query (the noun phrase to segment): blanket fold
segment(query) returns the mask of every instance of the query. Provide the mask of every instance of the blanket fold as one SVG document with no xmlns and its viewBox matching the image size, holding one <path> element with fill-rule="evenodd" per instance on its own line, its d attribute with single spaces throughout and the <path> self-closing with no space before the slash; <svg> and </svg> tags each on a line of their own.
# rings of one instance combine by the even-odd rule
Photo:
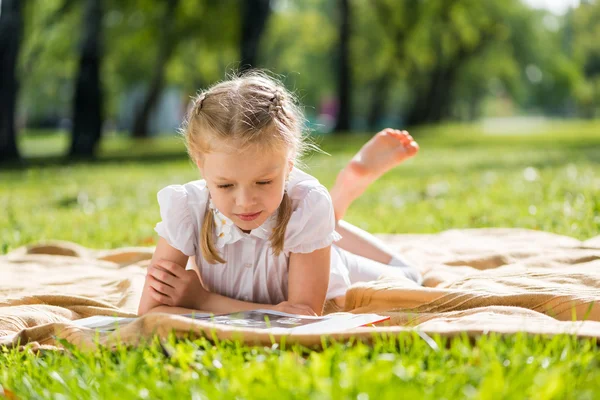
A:
<svg viewBox="0 0 600 400">
<path fill-rule="evenodd" d="M 347 291 L 345 311 L 355 313 L 376 313 L 392 316 L 389 325 L 329 333 L 333 339 L 343 340 L 353 337 L 368 342 L 375 333 L 392 333 L 415 329 L 426 333 L 450 336 L 459 334 L 478 335 L 490 332 L 509 334 L 521 331 L 536 334 L 571 334 L 583 337 L 600 337 L 600 240 L 600 236 L 582 242 L 576 239 L 544 232 L 520 229 L 466 229 L 427 235 L 379 235 L 391 247 L 419 265 L 424 276 L 424 286 L 417 288 L 399 280 L 384 279 L 356 284 Z M 97 340 L 104 345 L 135 344 L 156 334 L 166 337 L 171 331 L 178 335 L 203 335 L 216 340 L 239 338 L 249 343 L 269 344 L 282 338 L 267 331 L 218 325 L 167 314 L 146 315 L 114 332 L 99 333 L 73 325 L 70 321 L 94 315 L 135 316 L 147 268 L 152 256 L 153 248 L 134 247 L 106 250 L 94 250 L 69 242 L 54 241 L 21 247 L 0 258 L 0 345 L 14 346 L 30 343 L 39 348 L 59 348 L 62 339 L 82 348 L 91 348 Z M 321 335 L 302 334 L 288 336 L 285 342 L 316 346 L 321 344 Z"/>
</svg>

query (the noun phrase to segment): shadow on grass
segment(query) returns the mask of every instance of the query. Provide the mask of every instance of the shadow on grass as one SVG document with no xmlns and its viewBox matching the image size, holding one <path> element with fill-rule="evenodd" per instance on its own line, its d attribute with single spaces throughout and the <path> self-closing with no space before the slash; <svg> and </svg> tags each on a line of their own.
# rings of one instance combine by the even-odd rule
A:
<svg viewBox="0 0 600 400">
<path fill-rule="evenodd" d="M 32 157 L 16 162 L 4 163 L 0 162 L 0 170 L 16 171 L 19 170 L 26 170 L 30 168 L 71 166 L 86 165 L 104 165 L 122 163 L 134 163 L 145 164 L 166 163 L 176 161 L 184 161 L 189 160 L 188 155 L 180 152 L 176 153 L 167 153 L 135 154 L 116 154 L 96 157 L 91 159 L 85 158 L 67 158 L 63 156 L 43 157 Z"/>
<path fill-rule="evenodd" d="M 458 150 L 478 148 L 480 150 L 489 150 L 490 159 L 483 163 L 473 163 L 468 165 L 469 169 L 503 170 L 513 168 L 533 166 L 541 168 L 548 167 L 555 167 L 584 159 L 592 163 L 600 164 L 600 142 L 593 140 L 570 141 L 558 144 L 542 142 L 538 143 L 482 143 L 475 140 L 471 141 L 456 143 L 452 146 L 443 142 L 437 143 L 431 142 L 422 148 L 428 147 L 432 149 L 452 151 L 453 146 Z M 120 149 L 106 154 L 102 154 L 92 159 L 72 159 L 65 156 L 40 156 L 28 157 L 18 162 L 0 163 L 0 170 L 15 171 L 32 168 L 86 165 L 105 165 L 123 163 L 156 164 L 188 160 L 188 154 L 184 151 L 178 150 L 160 151 L 144 149 L 141 142 L 137 148 Z M 501 158 L 494 160 L 494 155 L 499 151 L 509 151 L 514 150 L 519 151 L 523 150 L 548 151 L 563 150 L 561 156 L 540 162 L 529 161 L 525 158 L 515 163 L 509 163 Z M 323 150 L 331 154 L 354 154 L 369 137 L 362 135 L 350 135 L 343 140 L 333 141 L 329 138 L 321 143 Z M 437 173 L 436 169 L 429 169 L 433 173 Z"/>
</svg>

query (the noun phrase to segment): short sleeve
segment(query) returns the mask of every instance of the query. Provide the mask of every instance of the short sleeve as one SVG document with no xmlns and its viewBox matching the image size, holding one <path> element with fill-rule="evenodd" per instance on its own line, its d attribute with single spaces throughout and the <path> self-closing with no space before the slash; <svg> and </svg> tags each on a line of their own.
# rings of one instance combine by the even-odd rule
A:
<svg viewBox="0 0 600 400">
<path fill-rule="evenodd" d="M 302 199 L 299 199 L 290 219 L 286 232 L 286 236 L 284 242 L 284 251 L 286 254 L 291 253 L 309 253 L 328 246 L 342 237 L 335 230 L 335 217 L 331 198 L 326 188 L 318 184 L 308 190 Z"/>
<path fill-rule="evenodd" d="M 196 210 L 201 207 L 203 211 L 207 200 L 203 199 L 205 188 L 193 182 L 185 185 L 171 185 L 166 187 L 158 192 L 157 196 L 160 209 L 161 221 L 155 226 L 155 231 L 173 247 L 177 249 L 187 256 L 194 256 L 196 252 L 196 246 L 199 227 L 196 216 L 191 212 L 191 206 Z"/>
</svg>

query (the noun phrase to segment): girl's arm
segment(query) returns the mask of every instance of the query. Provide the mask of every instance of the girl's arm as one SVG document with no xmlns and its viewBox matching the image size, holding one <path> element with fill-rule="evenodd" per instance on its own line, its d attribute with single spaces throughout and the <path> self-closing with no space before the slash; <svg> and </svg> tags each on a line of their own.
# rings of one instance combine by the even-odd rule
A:
<svg viewBox="0 0 600 400">
<path fill-rule="evenodd" d="M 288 281 L 288 301 L 293 304 L 300 305 L 305 305 L 309 307 L 318 315 L 322 315 L 329 282 L 330 266 L 330 258 L 331 246 L 316 250 L 311 253 L 291 253 L 290 258 Z"/>
<path fill-rule="evenodd" d="M 151 261 L 151 265 L 156 265 L 161 259 L 175 264 L 184 271 L 189 257 L 184 254 L 180 251 L 172 247 L 164 238 L 160 237 Z M 150 280 L 154 278 L 149 274 L 147 274 L 138 310 L 138 315 L 142 315 L 159 306 L 166 307 L 158 300 L 153 297 L 159 292 L 150 286 Z"/>
<path fill-rule="evenodd" d="M 196 309 L 191 309 L 183 307 L 170 306 L 159 303 L 160 305 L 152 308 L 147 312 L 150 313 L 157 312 L 175 314 L 210 313 L 217 314 L 222 314 L 259 309 L 264 309 L 275 310 L 277 306 L 275 305 L 264 304 L 248 302 L 234 299 L 214 293 L 207 292 L 205 299 L 199 299 L 196 305 Z"/>
<path fill-rule="evenodd" d="M 299 304 L 293 304 L 289 302 L 283 302 L 276 305 L 255 303 L 238 300 L 214 293 L 207 293 L 203 300 L 198 302 L 198 309 L 192 309 L 180 307 L 167 306 L 162 304 L 149 310 L 148 313 L 152 313 L 157 312 L 175 314 L 209 313 L 218 314 L 227 314 L 236 312 L 261 309 L 272 310 L 293 314 L 308 315 L 315 315 L 310 306 Z"/>
<path fill-rule="evenodd" d="M 160 237 L 150 265 L 157 265 L 166 273 L 159 279 L 149 274 L 147 274 L 138 311 L 138 315 L 154 312 L 181 314 L 203 313 L 207 312 L 219 314 L 258 309 L 267 309 L 296 314 L 314 315 L 310 306 L 300 304 L 298 305 L 285 302 L 275 305 L 247 302 L 234 299 L 214 293 L 209 292 L 202 288 L 202 284 L 194 286 L 192 296 L 195 300 L 194 309 L 167 305 L 173 303 L 166 301 L 167 297 L 151 286 L 152 279 L 157 287 L 171 283 L 173 287 L 181 287 L 173 282 L 184 273 L 188 257 L 168 244 L 165 239 Z M 185 291 L 185 282 L 183 286 Z"/>
</svg>

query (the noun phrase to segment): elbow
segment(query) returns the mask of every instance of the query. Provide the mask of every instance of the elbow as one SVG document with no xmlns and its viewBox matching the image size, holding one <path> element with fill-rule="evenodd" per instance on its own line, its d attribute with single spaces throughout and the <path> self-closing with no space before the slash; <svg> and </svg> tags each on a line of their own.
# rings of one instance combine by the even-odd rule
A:
<svg viewBox="0 0 600 400">
<path fill-rule="evenodd" d="M 148 308 L 141 305 L 138 307 L 137 314 L 138 316 L 142 316 L 148 313 L 149 311 L 149 309 Z"/>
<path fill-rule="evenodd" d="M 150 305 L 141 303 L 138 308 L 137 313 L 137 315 L 141 317 L 143 315 L 151 313 L 156 307 L 151 307 Z"/>
</svg>

